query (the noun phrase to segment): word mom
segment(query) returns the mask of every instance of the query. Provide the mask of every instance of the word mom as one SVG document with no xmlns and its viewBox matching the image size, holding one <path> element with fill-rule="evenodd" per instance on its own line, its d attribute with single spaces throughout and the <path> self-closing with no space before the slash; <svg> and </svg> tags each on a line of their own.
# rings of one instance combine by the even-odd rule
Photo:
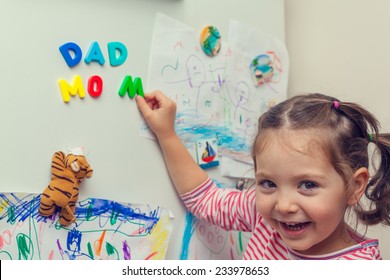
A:
<svg viewBox="0 0 390 280">
<path fill-rule="evenodd" d="M 81 98 L 85 98 L 85 88 L 81 76 L 77 75 L 74 76 L 72 84 L 63 79 L 59 79 L 58 83 L 61 93 L 63 101 L 67 104 L 70 100 L 70 97 L 77 95 Z M 60 52 L 62 55 L 69 68 L 71 68 L 77 65 L 81 62 L 83 55 L 81 48 L 75 43 L 69 42 L 59 47 Z M 107 44 L 110 66 L 115 67 L 122 65 L 127 60 L 127 49 L 124 44 L 117 42 L 110 42 Z M 136 94 L 144 96 L 142 81 L 139 77 L 132 78 L 132 76 L 127 75 L 124 79 L 118 93 L 122 98 L 127 93 L 130 98 L 133 98 Z M 105 59 L 98 42 L 92 42 L 84 60 L 85 64 L 96 63 L 100 65 L 105 65 Z M 94 75 L 89 78 L 87 84 L 87 91 L 91 97 L 96 98 L 102 94 L 103 88 L 103 80 L 99 75 Z"/>
</svg>

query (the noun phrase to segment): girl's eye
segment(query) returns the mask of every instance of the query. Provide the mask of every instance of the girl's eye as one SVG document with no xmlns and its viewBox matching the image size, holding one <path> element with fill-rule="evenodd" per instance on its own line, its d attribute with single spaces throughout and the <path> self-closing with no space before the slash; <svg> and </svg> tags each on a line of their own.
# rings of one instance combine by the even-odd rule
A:
<svg viewBox="0 0 390 280">
<path fill-rule="evenodd" d="M 304 191 L 309 191 L 314 189 L 318 187 L 318 185 L 316 183 L 308 181 L 304 181 L 306 182 L 302 182 L 299 184 L 299 188 Z"/>
<path fill-rule="evenodd" d="M 259 185 L 263 187 L 263 188 L 272 189 L 276 188 L 276 184 L 274 182 L 267 180 L 262 180 L 264 181 L 260 181 L 259 184 Z"/>
</svg>

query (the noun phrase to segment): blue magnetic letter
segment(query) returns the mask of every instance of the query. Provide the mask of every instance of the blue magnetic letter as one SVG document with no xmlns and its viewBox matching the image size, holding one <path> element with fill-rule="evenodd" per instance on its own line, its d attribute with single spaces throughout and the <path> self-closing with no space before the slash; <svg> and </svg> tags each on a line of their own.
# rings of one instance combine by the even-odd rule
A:
<svg viewBox="0 0 390 280">
<path fill-rule="evenodd" d="M 65 61 L 69 67 L 73 67 L 77 65 L 80 61 L 82 57 L 82 53 L 81 49 L 77 44 L 72 42 L 69 42 L 59 47 L 59 49 Z M 72 56 L 70 52 L 74 53 L 73 54 L 73 58 Z"/>
<path fill-rule="evenodd" d="M 92 61 L 95 61 L 102 65 L 105 63 L 105 59 L 104 58 L 98 42 L 93 42 L 90 47 L 86 57 L 85 56 L 84 62 L 88 64 Z"/>
<path fill-rule="evenodd" d="M 117 66 L 121 65 L 126 61 L 128 53 L 126 48 L 125 45 L 120 42 L 109 42 L 108 45 L 108 53 L 109 55 L 110 65 L 114 67 Z M 116 55 L 118 50 L 119 54 L 118 58 Z"/>
</svg>

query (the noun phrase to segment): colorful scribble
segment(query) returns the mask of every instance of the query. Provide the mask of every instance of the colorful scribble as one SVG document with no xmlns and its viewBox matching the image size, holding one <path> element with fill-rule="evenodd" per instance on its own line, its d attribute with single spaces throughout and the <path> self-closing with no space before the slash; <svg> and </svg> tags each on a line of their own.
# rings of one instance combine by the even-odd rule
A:
<svg viewBox="0 0 390 280">
<path fill-rule="evenodd" d="M 233 259 L 231 260 L 242 259 L 246 245 L 249 239 L 249 234 L 241 232 L 226 231 L 217 226 L 211 225 L 204 221 L 199 220 L 187 211 L 180 258 L 181 260 L 194 259 Z M 218 187 L 225 188 L 229 186 L 214 179 Z"/>
<path fill-rule="evenodd" d="M 40 194 L 12 193 L 0 193 L 0 259 L 17 259 L 21 260 L 36 259 L 61 259 L 65 260 L 88 259 L 163 259 L 165 256 L 172 227 L 169 212 L 164 208 L 147 205 L 136 205 L 128 203 L 120 203 L 108 200 L 90 198 L 81 200 L 77 203 L 75 212 L 76 220 L 72 226 L 64 227 L 58 223 L 59 209 L 50 217 L 42 217 L 38 211 L 40 198 Z"/>
</svg>

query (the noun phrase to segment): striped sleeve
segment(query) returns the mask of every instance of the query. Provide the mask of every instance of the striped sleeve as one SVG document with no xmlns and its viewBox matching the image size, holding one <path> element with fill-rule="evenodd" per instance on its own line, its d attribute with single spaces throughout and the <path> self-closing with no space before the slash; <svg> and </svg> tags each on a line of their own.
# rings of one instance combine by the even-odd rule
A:
<svg viewBox="0 0 390 280">
<path fill-rule="evenodd" d="M 256 217 L 255 196 L 254 188 L 252 189 L 241 191 L 230 188 L 218 188 L 212 180 L 209 177 L 206 181 L 192 191 L 181 196 L 181 198 L 188 209 L 194 216 L 207 222 L 221 227 L 226 230 L 251 231 L 254 227 Z"/>
</svg>

